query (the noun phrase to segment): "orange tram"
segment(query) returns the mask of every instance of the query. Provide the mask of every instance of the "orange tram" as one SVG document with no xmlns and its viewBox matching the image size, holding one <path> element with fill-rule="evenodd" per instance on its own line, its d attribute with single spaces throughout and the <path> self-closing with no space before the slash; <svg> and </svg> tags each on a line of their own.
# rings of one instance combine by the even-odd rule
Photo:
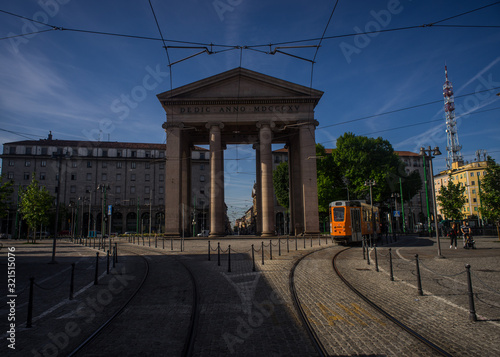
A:
<svg viewBox="0 0 500 357">
<path fill-rule="evenodd" d="M 346 243 L 361 241 L 363 238 L 373 234 L 373 224 L 375 227 L 375 233 L 380 234 L 380 219 L 378 207 L 373 206 L 373 218 L 372 215 L 372 206 L 368 204 L 363 200 L 357 200 L 355 201 L 335 201 L 330 203 L 329 207 L 330 229 L 330 234 L 335 241 Z"/>
</svg>

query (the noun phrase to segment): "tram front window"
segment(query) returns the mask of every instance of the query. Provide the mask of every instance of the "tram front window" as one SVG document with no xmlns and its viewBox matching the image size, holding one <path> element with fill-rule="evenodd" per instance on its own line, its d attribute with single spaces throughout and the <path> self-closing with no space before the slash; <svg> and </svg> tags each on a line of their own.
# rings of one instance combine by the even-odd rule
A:
<svg viewBox="0 0 500 357">
<path fill-rule="evenodd" d="M 335 207 L 334 210 L 334 221 L 337 222 L 342 222 L 344 221 L 344 217 L 345 209 L 344 207 Z"/>
</svg>

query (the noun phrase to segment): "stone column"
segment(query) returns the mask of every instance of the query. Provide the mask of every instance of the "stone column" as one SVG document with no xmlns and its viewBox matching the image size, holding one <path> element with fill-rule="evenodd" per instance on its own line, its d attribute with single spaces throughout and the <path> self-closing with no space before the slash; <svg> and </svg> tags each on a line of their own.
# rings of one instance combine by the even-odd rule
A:
<svg viewBox="0 0 500 357">
<path fill-rule="evenodd" d="M 304 232 L 307 234 L 320 234 L 319 225 L 318 198 L 317 189 L 316 151 L 315 144 L 315 129 L 316 121 L 313 121 L 308 124 L 300 126 L 299 133 L 300 151 L 301 173 L 301 182 L 303 198 L 304 222 Z"/>
<path fill-rule="evenodd" d="M 262 198 L 261 191 L 262 193 L 261 170 L 260 146 L 258 142 L 257 144 L 252 145 L 256 152 L 256 182 L 255 189 L 256 201 L 255 199 L 256 205 L 256 235 L 261 234 L 262 230 Z"/>
<path fill-rule="evenodd" d="M 191 204 L 192 206 L 191 197 L 191 145 L 190 141 L 186 136 L 185 132 L 182 136 L 181 151 L 181 211 L 180 215 L 181 223 L 181 235 L 184 229 L 184 236 L 190 236 L 189 232 L 191 231 Z"/>
<path fill-rule="evenodd" d="M 289 191 L 291 222 L 291 234 L 294 235 L 303 233 L 304 229 L 304 218 L 303 191 L 301 175 L 301 163 L 299 135 L 298 133 L 290 136 L 289 147 Z"/>
<path fill-rule="evenodd" d="M 274 197 L 272 175 L 272 136 L 271 125 L 268 123 L 260 123 L 256 125 L 259 127 L 259 135 L 261 179 L 262 214 L 262 237 L 275 236 Z"/>
<path fill-rule="evenodd" d="M 221 123 L 215 124 L 206 124 L 209 128 L 210 160 L 211 173 L 210 198 L 210 237 L 215 237 L 224 235 L 224 208 L 223 171 L 223 160 L 221 136 L 221 129 L 225 126 Z"/>
<path fill-rule="evenodd" d="M 162 127 L 165 129 L 166 135 L 165 189 L 165 202 L 167 203 L 165 206 L 165 234 L 168 236 L 179 236 L 181 230 L 180 226 L 181 200 L 181 148 L 182 144 L 181 135 L 181 128 L 182 124 L 170 124 L 164 123 Z"/>
</svg>

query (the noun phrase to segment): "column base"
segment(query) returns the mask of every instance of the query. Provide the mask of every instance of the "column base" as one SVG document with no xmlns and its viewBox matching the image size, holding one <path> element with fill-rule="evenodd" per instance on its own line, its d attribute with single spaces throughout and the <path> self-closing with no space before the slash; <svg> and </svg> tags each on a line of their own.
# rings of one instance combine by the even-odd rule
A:
<svg viewBox="0 0 500 357">
<path fill-rule="evenodd" d="M 261 237 L 274 237 L 277 235 L 273 232 L 262 232 L 261 235 Z"/>
<path fill-rule="evenodd" d="M 210 233 L 208 237 L 209 238 L 216 238 L 225 236 L 225 234 L 221 233 Z"/>
</svg>

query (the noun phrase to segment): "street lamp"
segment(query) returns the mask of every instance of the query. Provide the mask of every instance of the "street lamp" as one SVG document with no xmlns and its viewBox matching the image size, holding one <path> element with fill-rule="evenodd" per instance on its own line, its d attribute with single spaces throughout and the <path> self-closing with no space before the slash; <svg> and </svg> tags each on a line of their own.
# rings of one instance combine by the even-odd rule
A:
<svg viewBox="0 0 500 357">
<path fill-rule="evenodd" d="M 437 218 L 437 209 L 434 184 L 433 179 L 433 167 L 432 160 L 435 156 L 442 155 L 437 146 L 432 150 L 430 146 L 429 145 L 427 149 L 421 146 L 419 155 L 425 158 L 429 158 L 429 164 L 430 172 L 432 180 L 430 185 L 431 187 L 431 193 L 433 204 L 434 216 L 435 230 L 438 248 L 438 257 L 440 258 L 442 257 L 441 252 L 439 232 Z"/>
<path fill-rule="evenodd" d="M 59 210 L 60 192 L 61 188 L 60 185 L 61 167 L 63 158 L 69 158 L 70 156 L 69 152 L 63 153 L 59 151 L 52 153 L 52 158 L 58 160 L 57 188 L 56 201 L 56 208 L 55 229 L 54 236 L 53 240 L 52 255 L 51 261 L 48 263 L 53 264 L 58 263 L 55 259 L 56 249 L 56 244 L 58 232 L 59 216 Z"/>
<path fill-rule="evenodd" d="M 376 185 L 376 181 L 374 180 L 366 180 L 364 184 L 365 186 L 369 186 L 370 188 L 370 202 L 371 208 L 372 226 L 372 241 L 374 240 L 375 230 L 375 222 L 373 212 L 373 208 L 372 191 L 372 187 Z"/>
</svg>

